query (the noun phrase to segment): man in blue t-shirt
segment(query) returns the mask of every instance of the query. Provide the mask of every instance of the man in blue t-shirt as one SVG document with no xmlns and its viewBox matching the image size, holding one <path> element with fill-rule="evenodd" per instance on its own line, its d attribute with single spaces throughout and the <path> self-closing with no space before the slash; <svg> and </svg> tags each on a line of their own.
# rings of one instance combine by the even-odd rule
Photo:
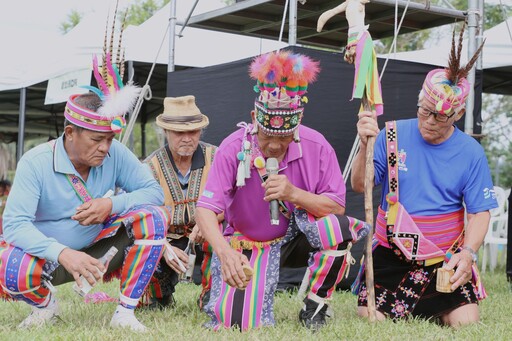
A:
<svg viewBox="0 0 512 341">
<path fill-rule="evenodd" d="M 439 319 L 441 323 L 455 327 L 479 321 L 478 301 L 486 296 L 477 274 L 476 267 L 477 252 L 485 237 L 490 217 L 489 209 L 497 207 L 489 169 L 483 148 L 471 137 L 460 131 L 454 124 L 465 113 L 465 102 L 471 86 L 464 76 L 472 65 L 460 68 L 456 57 L 448 69 L 434 69 L 427 75 L 420 93 L 416 118 L 386 124 L 387 129 L 380 132 L 372 112 L 360 112 L 357 127 L 362 146 L 354 162 L 351 179 L 353 190 L 360 192 L 364 188 L 365 159 L 368 137 L 376 136 L 374 159 L 375 185 L 382 184 L 382 195 L 376 223 L 375 239 L 378 243 L 373 252 L 376 308 L 378 319 L 390 318 L 397 319 L 412 316 Z M 446 270 L 451 271 L 447 285 L 449 294 L 436 291 L 436 276 Z M 358 312 L 360 316 L 368 316 L 365 282 L 359 287 Z M 398 216 L 388 212 L 400 212 Z"/>
</svg>

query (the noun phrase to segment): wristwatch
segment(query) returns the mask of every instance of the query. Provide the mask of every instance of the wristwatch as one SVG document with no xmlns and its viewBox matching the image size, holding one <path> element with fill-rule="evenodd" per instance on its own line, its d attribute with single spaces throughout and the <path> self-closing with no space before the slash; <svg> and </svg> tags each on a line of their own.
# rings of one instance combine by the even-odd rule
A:
<svg viewBox="0 0 512 341">
<path fill-rule="evenodd" d="M 476 252 L 472 248 L 468 246 L 464 246 L 462 249 L 462 250 L 466 250 L 470 252 L 472 259 L 472 260 L 475 264 L 478 260 L 478 256 Z"/>
</svg>

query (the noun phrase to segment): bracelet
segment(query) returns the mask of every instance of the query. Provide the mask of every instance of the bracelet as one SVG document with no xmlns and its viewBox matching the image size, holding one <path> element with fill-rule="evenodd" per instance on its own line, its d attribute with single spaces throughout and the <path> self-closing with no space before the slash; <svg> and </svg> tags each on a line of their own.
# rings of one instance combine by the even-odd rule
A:
<svg viewBox="0 0 512 341">
<path fill-rule="evenodd" d="M 464 246 L 463 248 L 462 246 L 462 250 L 466 250 L 470 252 L 473 261 L 475 264 L 478 260 L 478 256 L 476 252 L 472 248 L 468 246 Z"/>
</svg>

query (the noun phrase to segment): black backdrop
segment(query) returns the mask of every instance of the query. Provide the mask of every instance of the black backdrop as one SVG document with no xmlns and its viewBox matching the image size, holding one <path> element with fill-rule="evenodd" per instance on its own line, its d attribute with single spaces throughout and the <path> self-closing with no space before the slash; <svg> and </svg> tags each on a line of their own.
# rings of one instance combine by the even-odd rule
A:
<svg viewBox="0 0 512 341">
<path fill-rule="evenodd" d="M 167 84 L 167 97 L 194 95 L 199 109 L 210 118 L 210 123 L 203 138 L 207 142 L 218 145 L 227 135 L 236 129 L 236 124 L 241 121 L 250 122 L 250 115 L 256 94 L 253 90 L 255 82 L 248 77 L 248 69 L 251 58 L 204 68 L 190 69 L 168 73 Z M 309 85 L 307 96 L 310 102 L 305 105 L 304 124 L 321 132 L 335 148 L 342 172 L 349 156 L 356 134 L 357 113 L 361 102 L 357 99 L 350 101 L 354 75 L 354 66 L 344 62 L 342 54 L 298 47 L 294 47 L 292 51 L 307 55 L 320 62 L 321 70 L 317 81 Z M 384 121 L 415 117 L 418 94 L 426 74 L 435 66 L 409 62 L 389 60 L 381 82 L 384 102 L 384 115 L 379 118 L 379 126 L 383 126 Z M 362 194 L 352 192 L 349 181 L 347 182 L 346 214 L 364 220 L 364 207 Z M 474 133 L 480 133 L 481 87 L 481 74 L 477 74 L 475 105 L 475 115 Z M 342 287 L 349 285 L 357 272 L 359 262 L 362 252 L 363 242 L 356 244 L 353 249 L 358 265 L 352 267 L 349 278 L 342 283 Z M 374 204 L 378 205 L 379 187 L 374 190 Z M 378 59 L 379 71 L 383 69 L 384 59 Z M 464 129 L 464 118 L 458 122 L 459 128 Z"/>
</svg>

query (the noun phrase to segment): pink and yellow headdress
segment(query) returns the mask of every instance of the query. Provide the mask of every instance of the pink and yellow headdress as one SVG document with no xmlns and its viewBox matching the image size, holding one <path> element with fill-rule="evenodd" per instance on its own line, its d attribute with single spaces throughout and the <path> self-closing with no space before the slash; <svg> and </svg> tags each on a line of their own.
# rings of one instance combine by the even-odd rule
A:
<svg viewBox="0 0 512 341">
<path fill-rule="evenodd" d="M 441 114 L 451 116 L 457 111 L 465 105 L 465 101 L 469 94 L 472 85 L 467 81 L 466 77 L 477 59 L 479 54 L 483 47 L 483 43 L 465 67 L 460 67 L 460 60 L 462 48 L 463 35 L 465 26 L 464 23 L 459 36 L 458 49 L 455 43 L 455 31 L 453 32 L 452 41 L 452 46 L 447 69 L 435 69 L 429 72 L 423 84 L 422 90 L 424 98 L 435 105 L 436 111 Z"/>
<path fill-rule="evenodd" d="M 110 37 L 110 43 L 107 49 L 108 23 L 108 19 L 105 33 L 102 65 L 98 66 L 98 60 L 97 56 L 93 56 L 93 73 L 98 87 L 88 86 L 82 86 L 96 94 L 102 102 L 102 105 L 96 112 L 78 105 L 75 101 L 79 95 L 71 95 L 67 102 L 64 113 L 65 118 L 71 123 L 89 130 L 101 132 L 108 132 L 121 133 L 126 124 L 125 114 L 132 110 L 137 100 L 140 91 L 140 87 L 130 84 L 124 85 L 122 77 L 124 73 L 124 52 L 121 47 L 122 35 L 124 27 L 124 19 L 119 35 L 117 50 L 115 54 L 115 61 L 113 61 L 114 53 L 113 49 L 114 35 L 117 12 L 116 6 Z"/>
<path fill-rule="evenodd" d="M 250 65 L 250 76 L 258 82 L 253 88 L 259 95 L 255 101 L 256 120 L 259 127 L 268 135 L 291 135 L 296 130 L 300 123 L 304 109 L 303 104 L 307 103 L 308 99 L 305 95 L 309 83 L 314 82 L 319 71 L 319 62 L 313 60 L 306 56 L 285 51 L 277 51 L 256 57 Z"/>
</svg>

